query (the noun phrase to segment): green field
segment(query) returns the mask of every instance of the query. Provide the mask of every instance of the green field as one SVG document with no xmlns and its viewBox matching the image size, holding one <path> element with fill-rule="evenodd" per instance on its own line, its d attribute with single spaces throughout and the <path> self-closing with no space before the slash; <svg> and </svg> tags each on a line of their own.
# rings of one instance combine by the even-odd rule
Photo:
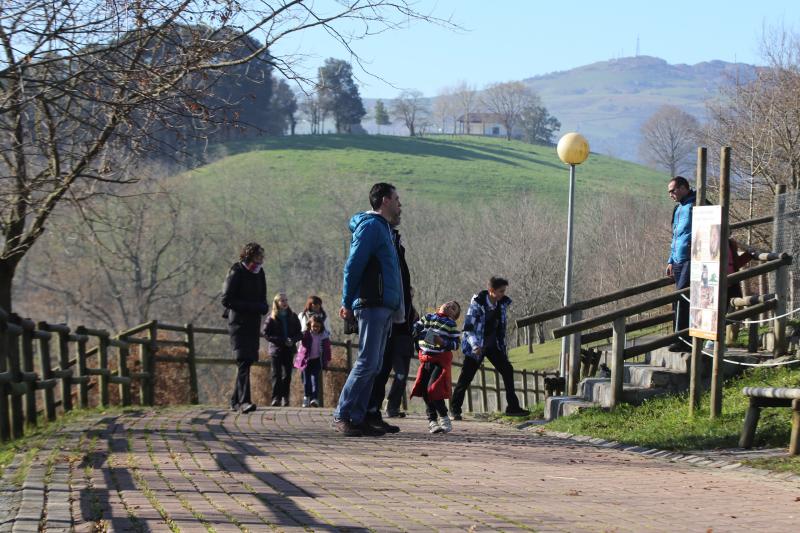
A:
<svg viewBox="0 0 800 533">
<path fill-rule="evenodd" d="M 322 135 L 264 138 L 211 149 L 211 163 L 192 171 L 185 176 L 189 192 L 219 203 L 229 194 L 247 191 L 246 203 L 269 197 L 281 197 L 299 214 L 313 211 L 333 192 L 340 195 L 343 188 L 353 188 L 360 192 L 376 181 L 388 181 L 397 185 L 404 199 L 426 198 L 435 201 L 458 201 L 467 205 L 487 199 L 509 199 L 528 192 L 556 207 L 567 204 L 568 168 L 557 158 L 555 147 L 492 138 L 439 136 L 419 138 L 388 136 L 350 136 Z M 665 203 L 664 189 L 665 175 L 642 166 L 593 153 L 577 172 L 576 203 L 589 201 L 597 195 L 623 193 Z"/>
</svg>

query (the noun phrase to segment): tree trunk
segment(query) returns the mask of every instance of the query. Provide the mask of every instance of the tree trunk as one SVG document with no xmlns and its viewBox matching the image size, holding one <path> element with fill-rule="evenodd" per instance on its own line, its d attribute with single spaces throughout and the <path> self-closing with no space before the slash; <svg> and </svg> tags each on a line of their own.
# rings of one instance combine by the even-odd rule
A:
<svg viewBox="0 0 800 533">
<path fill-rule="evenodd" d="M 18 262 L 12 262 L 8 260 L 0 260 L 0 307 L 8 313 L 12 313 L 12 295 L 13 279 Z"/>
</svg>

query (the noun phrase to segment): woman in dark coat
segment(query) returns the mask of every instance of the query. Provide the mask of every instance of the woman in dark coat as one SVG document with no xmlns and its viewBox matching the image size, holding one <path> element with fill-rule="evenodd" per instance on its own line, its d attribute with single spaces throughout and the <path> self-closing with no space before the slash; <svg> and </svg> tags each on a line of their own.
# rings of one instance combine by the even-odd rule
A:
<svg viewBox="0 0 800 533">
<path fill-rule="evenodd" d="M 266 279 L 262 266 L 264 258 L 264 249 L 258 243 L 247 243 L 240 253 L 240 261 L 232 265 L 224 283 L 222 301 L 225 310 L 223 317 L 227 318 L 232 350 L 238 366 L 236 381 L 230 404 L 232 410 L 240 410 L 245 413 L 253 411 L 257 408 L 251 401 L 250 392 L 250 367 L 258 358 L 260 331 L 262 316 L 268 313 Z"/>
<path fill-rule="evenodd" d="M 273 299 L 272 310 L 264 325 L 264 335 L 268 341 L 268 348 L 271 359 L 272 383 L 272 406 L 280 406 L 282 401 L 284 406 L 289 406 L 289 390 L 294 356 L 297 350 L 296 345 L 302 338 L 302 333 L 299 317 L 289 308 L 288 299 L 284 293 L 277 293 Z"/>
</svg>

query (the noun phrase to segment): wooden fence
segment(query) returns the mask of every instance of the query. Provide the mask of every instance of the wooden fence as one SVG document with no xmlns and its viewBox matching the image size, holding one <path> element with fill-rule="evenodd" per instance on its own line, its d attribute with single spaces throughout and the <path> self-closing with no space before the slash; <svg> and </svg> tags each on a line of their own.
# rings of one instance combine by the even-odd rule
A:
<svg viewBox="0 0 800 533">
<path fill-rule="evenodd" d="M 233 358 L 197 353 L 199 335 L 228 336 L 227 329 L 196 326 L 192 324 L 174 325 L 151 321 L 113 335 L 105 330 L 37 322 L 0 310 L 0 440 L 16 439 L 24 435 L 26 428 L 35 427 L 43 416 L 49 422 L 76 407 L 86 408 L 92 405 L 156 405 L 157 363 L 181 363 L 188 367 L 189 403 L 199 403 L 198 365 L 236 365 Z M 465 398 L 467 412 L 501 410 L 505 396 L 499 373 L 495 369 L 482 366 Z M 555 372 L 524 371 L 515 371 L 518 392 L 525 408 L 545 400 L 546 394 L 545 377 L 556 376 Z M 347 374 L 350 370 L 357 352 L 351 340 L 331 343 L 345 351 L 345 366 L 328 368 L 325 372 Z M 258 361 L 255 366 L 270 367 L 270 361 Z M 181 355 L 164 354 L 177 346 Z"/>
</svg>

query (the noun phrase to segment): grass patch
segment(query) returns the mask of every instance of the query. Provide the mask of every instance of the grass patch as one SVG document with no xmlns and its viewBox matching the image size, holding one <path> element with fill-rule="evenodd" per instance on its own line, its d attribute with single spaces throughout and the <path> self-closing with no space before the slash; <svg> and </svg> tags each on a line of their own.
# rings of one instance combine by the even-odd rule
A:
<svg viewBox="0 0 800 533">
<path fill-rule="evenodd" d="M 53 422 L 47 422 L 44 417 L 40 417 L 37 426 L 33 428 L 25 427 L 26 434 L 21 438 L 0 444 L 0 480 L 4 475 L 6 469 L 18 454 L 25 454 L 25 458 L 19 469 L 15 473 L 11 482 L 20 485 L 27 475 L 27 470 L 31 462 L 35 457 L 44 443 L 51 438 L 68 424 L 78 422 L 82 419 L 101 414 L 118 415 L 126 411 L 136 410 L 137 408 L 99 407 L 88 409 L 77 409 L 65 414 Z"/>
<path fill-rule="evenodd" d="M 612 412 L 598 408 L 584 411 L 576 415 L 559 419 L 548 424 L 548 429 L 576 434 L 585 435 L 647 447 L 679 451 L 737 447 L 748 400 L 740 391 L 747 386 L 800 387 L 800 369 L 780 368 L 753 368 L 737 378 L 728 381 L 724 386 L 722 416 L 715 420 L 710 420 L 709 415 L 710 396 L 708 392 L 703 395 L 700 409 L 694 417 L 689 416 L 687 394 L 657 397 L 638 407 L 623 405 Z M 766 408 L 762 410 L 754 446 L 782 447 L 788 446 L 791 426 L 791 410 L 786 408 Z M 800 465 L 797 461 L 781 461 L 775 464 L 786 464 L 785 468 L 794 468 Z M 760 464 L 765 468 L 776 460 L 764 458 Z"/>
</svg>

